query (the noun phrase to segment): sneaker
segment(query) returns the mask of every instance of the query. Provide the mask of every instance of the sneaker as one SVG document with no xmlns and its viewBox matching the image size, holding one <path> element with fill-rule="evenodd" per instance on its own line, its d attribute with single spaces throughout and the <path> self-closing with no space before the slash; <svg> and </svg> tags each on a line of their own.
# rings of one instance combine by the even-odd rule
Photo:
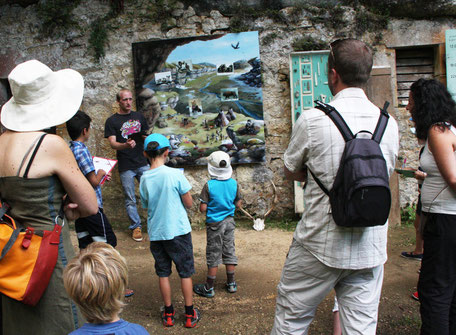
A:
<svg viewBox="0 0 456 335">
<path fill-rule="evenodd" d="M 415 292 L 411 295 L 413 299 L 419 301 L 418 292 L 417 290 L 416 292 Z"/>
<path fill-rule="evenodd" d="M 400 256 L 409 259 L 411 259 L 419 261 L 421 261 L 423 257 L 423 254 L 415 254 L 412 252 L 402 252 Z"/>
<path fill-rule="evenodd" d="M 175 311 L 174 311 L 171 313 L 167 313 L 163 310 L 161 315 L 164 327 L 170 327 L 174 326 L 174 319 Z"/>
<path fill-rule="evenodd" d="M 201 318 L 201 314 L 199 310 L 196 308 L 193 309 L 193 314 L 191 315 L 185 314 L 185 316 L 184 327 L 188 328 L 192 328 L 196 327 L 197 324 Z"/>
<path fill-rule="evenodd" d="M 142 231 L 141 233 L 141 229 L 142 228 L 138 227 L 132 230 L 132 239 L 138 242 L 141 242 L 143 240 Z"/>
<path fill-rule="evenodd" d="M 215 293 L 214 288 L 206 289 L 206 288 L 205 284 L 195 284 L 193 287 L 193 291 L 197 294 L 204 297 L 209 298 L 210 298 L 214 297 Z"/>
<path fill-rule="evenodd" d="M 237 286 L 236 282 L 231 282 L 233 283 L 226 283 L 226 288 L 227 292 L 232 293 L 238 292 L 237 291 Z"/>
<path fill-rule="evenodd" d="M 134 290 L 130 289 L 126 288 L 128 289 L 125 289 L 125 292 L 124 296 L 126 297 L 130 297 L 134 295 Z"/>
</svg>

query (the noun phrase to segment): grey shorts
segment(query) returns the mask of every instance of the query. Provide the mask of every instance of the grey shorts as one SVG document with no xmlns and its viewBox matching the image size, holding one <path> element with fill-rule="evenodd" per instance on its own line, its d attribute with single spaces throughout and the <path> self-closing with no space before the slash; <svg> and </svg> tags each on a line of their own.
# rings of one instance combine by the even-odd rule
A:
<svg viewBox="0 0 456 335">
<path fill-rule="evenodd" d="M 235 222 L 233 217 L 229 216 L 222 221 L 215 223 L 206 223 L 207 240 L 206 255 L 207 261 L 207 265 L 209 268 L 216 267 L 220 264 L 224 264 L 237 265 L 237 258 L 235 254 L 235 243 L 234 238 Z"/>
<path fill-rule="evenodd" d="M 169 277 L 172 272 L 172 262 L 174 262 L 179 275 L 182 278 L 190 278 L 195 273 L 194 266 L 193 249 L 191 233 L 187 233 L 187 234 L 174 237 L 172 240 L 150 241 L 150 249 L 155 260 L 155 266 L 156 274 L 160 277 Z"/>
</svg>

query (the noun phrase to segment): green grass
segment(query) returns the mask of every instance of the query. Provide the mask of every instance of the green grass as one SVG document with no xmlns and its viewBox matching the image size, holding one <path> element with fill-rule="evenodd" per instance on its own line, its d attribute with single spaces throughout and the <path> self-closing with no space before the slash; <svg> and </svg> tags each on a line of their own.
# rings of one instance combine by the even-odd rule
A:
<svg viewBox="0 0 456 335">
<path fill-rule="evenodd" d="M 416 217 L 416 205 L 414 204 L 410 205 L 406 205 L 408 206 L 401 208 L 401 224 L 404 225 L 413 225 Z"/>
</svg>

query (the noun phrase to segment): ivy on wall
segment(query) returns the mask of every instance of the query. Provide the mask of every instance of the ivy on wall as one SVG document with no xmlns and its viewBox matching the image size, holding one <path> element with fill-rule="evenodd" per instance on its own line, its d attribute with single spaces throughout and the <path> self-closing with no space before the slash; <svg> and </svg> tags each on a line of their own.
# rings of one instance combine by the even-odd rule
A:
<svg viewBox="0 0 456 335">
<path fill-rule="evenodd" d="M 323 2 L 318 6 L 312 5 L 302 2 L 296 2 L 288 18 L 284 17 L 280 11 L 282 7 L 276 2 L 272 1 L 269 7 L 262 9 L 256 9 L 247 5 L 238 5 L 230 10 L 235 14 L 231 15 L 230 26 L 229 31 L 234 33 L 252 30 L 256 19 L 261 18 L 268 18 L 278 23 L 288 27 L 299 22 L 304 15 L 313 25 L 321 24 L 334 31 L 335 35 L 350 24 L 345 18 L 345 12 L 348 8 L 338 5 L 334 6 Z M 41 31 L 44 36 L 62 37 L 69 29 L 79 28 L 78 23 L 74 19 L 73 10 L 80 4 L 81 0 L 45 0 L 38 3 L 38 16 L 41 21 Z M 357 37 L 367 32 L 375 34 L 377 44 L 381 39 L 383 30 L 387 27 L 389 19 L 388 8 L 381 10 L 361 6 L 357 0 L 347 0 L 342 3 L 354 9 L 355 13 L 352 30 L 349 32 Z M 124 0 L 110 0 L 111 11 L 103 17 L 97 19 L 90 25 L 90 34 L 88 42 L 88 48 L 97 62 L 105 56 L 105 48 L 108 43 L 109 31 L 117 29 L 116 25 L 112 23 L 117 16 L 124 13 Z M 141 12 L 135 11 L 124 15 L 132 15 L 131 19 L 137 18 L 161 24 L 161 30 L 166 31 L 173 27 L 173 12 L 178 6 L 179 0 L 134 0 L 147 10 Z M 305 51 L 325 48 L 327 43 L 308 35 L 301 38 L 295 39 L 292 46 L 295 51 Z M 266 41 L 262 41 L 263 44 L 268 44 L 282 35 L 274 32 L 265 36 Z M 188 0 L 180 1 L 189 6 Z"/>
<path fill-rule="evenodd" d="M 49 0 L 45 1 L 41 1 L 38 5 L 37 10 L 37 14 L 41 21 L 41 33 L 46 37 L 56 36 L 60 37 L 68 30 L 78 26 L 77 22 L 75 21 L 72 13 L 75 8 L 80 4 L 80 0 Z"/>
</svg>

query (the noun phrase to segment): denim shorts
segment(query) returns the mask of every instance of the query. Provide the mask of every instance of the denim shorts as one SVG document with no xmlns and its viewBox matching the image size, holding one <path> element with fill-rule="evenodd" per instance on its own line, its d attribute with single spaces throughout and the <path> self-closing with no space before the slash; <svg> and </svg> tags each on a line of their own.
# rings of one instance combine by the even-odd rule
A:
<svg viewBox="0 0 456 335">
<path fill-rule="evenodd" d="M 206 223 L 207 241 L 206 253 L 207 265 L 209 268 L 216 267 L 220 264 L 228 264 L 237 265 L 238 260 L 235 254 L 235 242 L 234 238 L 235 222 L 233 217 L 229 216 L 222 221 L 215 223 Z"/>
<path fill-rule="evenodd" d="M 169 277 L 172 272 L 172 261 L 176 266 L 178 273 L 181 278 L 190 278 L 195 273 L 191 232 L 184 235 L 177 236 L 171 240 L 150 241 L 150 249 L 155 261 L 155 266 L 156 274 L 160 277 Z"/>
</svg>

